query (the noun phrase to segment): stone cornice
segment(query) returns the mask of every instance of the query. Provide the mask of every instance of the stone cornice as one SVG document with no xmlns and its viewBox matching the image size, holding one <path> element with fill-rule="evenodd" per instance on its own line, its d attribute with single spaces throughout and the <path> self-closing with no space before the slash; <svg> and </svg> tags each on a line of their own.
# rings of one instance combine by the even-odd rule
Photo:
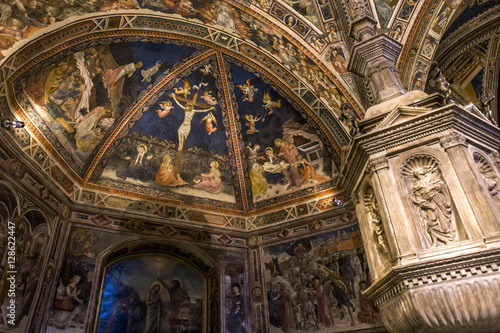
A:
<svg viewBox="0 0 500 333">
<path fill-rule="evenodd" d="M 478 144 L 488 147 L 500 147 L 500 132 L 498 128 L 474 115 L 456 104 L 450 104 L 431 111 L 425 112 L 420 115 L 397 122 L 384 128 L 355 137 L 342 168 L 342 174 L 337 185 L 350 193 L 354 190 L 357 177 L 367 163 L 368 155 L 377 154 L 408 143 L 423 139 L 439 142 L 442 135 L 438 133 L 448 132 L 454 129 L 459 129 L 468 133 L 467 138 L 473 140 Z M 399 108 L 387 114 L 386 118 L 399 111 Z"/>
<path fill-rule="evenodd" d="M 493 249 L 486 251 L 480 251 L 464 255 L 460 255 L 439 260 L 434 260 L 426 262 L 421 262 L 401 267 L 393 267 L 390 273 L 381 278 L 374 286 L 369 288 L 365 291 L 365 295 L 370 299 L 374 299 L 378 307 L 404 291 L 417 287 L 430 284 L 476 276 L 500 271 L 500 266 L 497 261 L 500 255 L 500 249 Z"/>
</svg>

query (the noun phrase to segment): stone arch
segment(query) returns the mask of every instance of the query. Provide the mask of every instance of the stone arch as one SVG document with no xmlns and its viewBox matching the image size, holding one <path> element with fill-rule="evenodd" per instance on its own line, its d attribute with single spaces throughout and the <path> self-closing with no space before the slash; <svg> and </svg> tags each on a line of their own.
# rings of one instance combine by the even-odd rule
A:
<svg viewBox="0 0 500 333">
<path fill-rule="evenodd" d="M 181 242 L 172 242 L 164 239 L 156 238 L 149 238 L 147 239 L 140 239 L 132 241 L 128 240 L 111 247 L 101 253 L 98 257 L 95 275 L 93 282 L 93 286 L 102 286 L 102 290 L 93 290 L 96 302 L 94 302 L 93 310 L 90 308 L 87 314 L 88 323 L 93 320 L 94 331 L 98 331 L 99 327 L 99 320 L 102 314 L 101 308 L 103 304 L 104 289 L 106 285 L 106 278 L 108 269 L 123 262 L 137 258 L 145 258 L 160 257 L 177 262 L 185 266 L 199 276 L 203 282 L 203 294 L 202 305 L 203 309 L 202 318 L 202 325 L 207 328 L 220 327 L 221 323 L 221 314 L 219 306 L 214 307 L 213 304 L 222 304 L 220 298 L 222 293 L 220 289 L 222 274 L 222 270 L 215 261 L 197 247 Z"/>
<path fill-rule="evenodd" d="M 7 184 L 3 182 L 0 182 L 0 224 L 2 225 L 8 221 L 12 221 L 14 215 L 18 214 L 20 209 L 20 205 L 19 198 L 16 193 L 16 191 Z"/>
</svg>

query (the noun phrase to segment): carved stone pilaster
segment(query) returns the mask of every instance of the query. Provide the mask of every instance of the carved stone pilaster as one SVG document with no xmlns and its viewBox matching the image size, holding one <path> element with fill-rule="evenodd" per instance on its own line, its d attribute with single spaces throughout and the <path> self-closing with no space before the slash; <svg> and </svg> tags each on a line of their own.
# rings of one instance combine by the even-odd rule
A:
<svg viewBox="0 0 500 333">
<path fill-rule="evenodd" d="M 452 133 L 446 135 L 441 138 L 440 141 L 441 146 L 446 150 L 450 148 L 455 147 L 460 145 L 467 146 L 466 139 L 464 136 L 456 132 L 452 132 Z"/>
<path fill-rule="evenodd" d="M 368 222 L 371 226 L 373 237 L 374 239 L 381 257 L 388 262 L 390 261 L 390 253 L 386 235 L 383 224 L 379 209 L 378 203 L 373 189 L 369 184 L 364 191 L 364 202 L 365 210 L 367 214 L 368 218 Z"/>
</svg>

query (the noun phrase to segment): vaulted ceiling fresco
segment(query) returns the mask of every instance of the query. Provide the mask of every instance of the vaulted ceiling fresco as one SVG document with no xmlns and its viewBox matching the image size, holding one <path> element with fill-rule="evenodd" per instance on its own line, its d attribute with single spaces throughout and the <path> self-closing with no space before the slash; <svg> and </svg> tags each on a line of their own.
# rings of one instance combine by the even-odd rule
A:
<svg viewBox="0 0 500 333">
<path fill-rule="evenodd" d="M 360 120 L 371 101 L 364 84 L 348 71 L 349 51 L 354 42 L 350 35 L 351 14 L 345 1 L 316 0 L 210 1 L 187 0 L 165 1 L 75 1 L 63 0 L 2 3 L 0 42 L 3 57 L 1 61 L 0 108 L 3 116 L 23 119 L 28 126 L 10 133 L 17 143 L 72 200 L 109 207 L 129 208 L 136 200 L 161 202 L 169 206 L 198 207 L 209 212 L 243 216 L 257 216 L 256 224 L 298 217 L 304 212 L 316 212 L 334 207 L 333 197 L 346 194 L 336 187 L 342 147 L 349 144 L 349 127 L 340 119 L 341 105 L 347 102 Z M 379 23 L 378 30 L 405 44 L 397 66 L 408 89 L 424 89 L 430 62 L 436 56 L 450 80 L 457 100 L 478 102 L 482 93 L 477 88 L 495 80 L 495 47 L 499 38 L 475 39 L 474 46 L 462 51 L 452 47 L 466 25 L 495 10 L 488 0 L 467 2 L 424 0 L 408 1 L 366 0 L 367 7 Z M 305 203 L 315 199 L 312 207 Z"/>
</svg>

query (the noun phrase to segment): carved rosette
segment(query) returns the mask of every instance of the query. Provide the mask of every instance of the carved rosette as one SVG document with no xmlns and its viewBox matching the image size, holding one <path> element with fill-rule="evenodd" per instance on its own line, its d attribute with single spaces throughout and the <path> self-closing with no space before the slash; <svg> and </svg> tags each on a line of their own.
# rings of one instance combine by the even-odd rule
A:
<svg viewBox="0 0 500 333">
<path fill-rule="evenodd" d="M 456 228 L 455 217 L 453 213 L 450 193 L 446 184 L 442 177 L 439 162 L 433 156 L 427 155 L 416 155 L 407 159 L 403 164 L 400 171 L 405 181 L 418 221 L 428 243 L 431 248 L 451 243 L 456 241 Z"/>
<path fill-rule="evenodd" d="M 368 221 L 371 227 L 374 240 L 378 250 L 382 258 L 387 261 L 390 261 L 390 253 L 388 244 L 378 205 L 373 188 L 369 185 L 366 185 L 364 192 L 364 205 L 366 213 L 367 213 Z"/>
</svg>

